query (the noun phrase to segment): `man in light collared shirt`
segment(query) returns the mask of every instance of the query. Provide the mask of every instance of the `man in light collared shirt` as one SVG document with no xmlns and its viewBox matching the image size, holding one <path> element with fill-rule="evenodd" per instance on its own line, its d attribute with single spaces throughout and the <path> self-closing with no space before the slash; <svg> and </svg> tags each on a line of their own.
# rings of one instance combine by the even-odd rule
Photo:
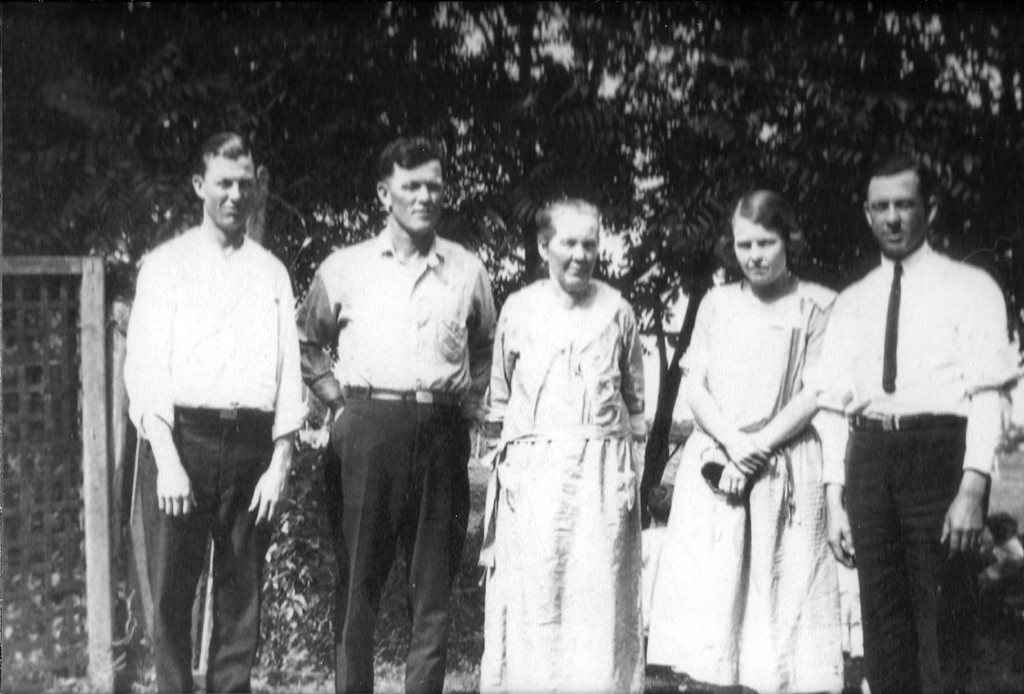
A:
<svg viewBox="0 0 1024 694">
<path fill-rule="evenodd" d="M 469 504 L 467 463 L 469 455 L 468 419 L 479 421 L 490 370 L 495 314 L 489 279 L 477 256 L 434 233 L 444 199 L 444 152 L 439 142 L 423 138 L 401 138 L 386 146 L 379 159 L 377 193 L 388 212 L 386 227 L 377 237 L 335 252 L 323 262 L 300 309 L 298 320 L 304 382 L 332 409 L 331 446 L 325 468 L 328 495 L 336 502 L 332 519 L 338 565 L 335 602 L 336 690 L 341 692 L 373 690 L 374 622 L 397 543 L 405 547 L 413 629 L 406 670 L 406 691 L 440 692 L 444 684 L 450 592 L 464 545 Z M 337 348 L 338 366 L 333 370 L 329 349 Z"/>
<path fill-rule="evenodd" d="M 882 265 L 842 293 L 834 305 L 819 364 L 809 370 L 808 379 L 820 388 L 822 410 L 815 422 L 823 441 L 830 545 L 840 562 L 859 569 L 868 683 L 875 692 L 964 690 L 969 683 L 975 597 L 969 558 L 981 541 L 986 491 L 1001 430 L 1001 388 L 1014 378 L 1015 359 L 1008 338 L 1006 306 L 1000 289 L 986 273 L 937 254 L 925 240 L 936 211 L 930 174 L 912 157 L 897 154 L 876 168 L 868 184 L 865 214 L 881 251 Z"/>
<path fill-rule="evenodd" d="M 207 537 L 214 538 L 213 627 L 206 683 L 208 692 L 248 691 L 258 640 L 262 571 L 273 522 L 283 498 L 293 451 L 293 435 L 305 418 L 292 290 L 287 270 L 277 258 L 244 235 L 255 180 L 253 159 L 246 141 L 235 133 L 220 133 L 204 143 L 193 179 L 194 190 L 203 203 L 203 223 L 152 251 L 142 263 L 128 332 L 125 377 L 133 423 L 148 442 L 140 464 L 157 466 L 156 497 L 141 500 L 159 507 L 149 570 L 154 602 L 153 639 L 158 689 L 162 692 L 193 692 L 191 628 L 191 609 L 204 559 Z"/>
</svg>

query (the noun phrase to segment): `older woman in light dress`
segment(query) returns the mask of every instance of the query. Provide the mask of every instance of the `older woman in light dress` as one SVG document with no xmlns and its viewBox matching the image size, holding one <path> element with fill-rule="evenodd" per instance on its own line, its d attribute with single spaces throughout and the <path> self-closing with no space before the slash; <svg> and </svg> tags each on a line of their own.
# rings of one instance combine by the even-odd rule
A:
<svg viewBox="0 0 1024 694">
<path fill-rule="evenodd" d="M 497 440 L 482 562 L 487 568 L 484 652 L 481 667 L 481 691 L 537 692 L 542 691 L 641 692 L 644 672 L 640 606 L 640 522 L 632 436 L 643 432 L 643 374 L 638 330 L 631 308 L 612 287 L 592 278 L 599 246 L 599 214 L 595 207 L 577 199 L 553 204 L 542 213 L 539 247 L 550 275 L 507 298 L 500 317 L 495 341 L 487 427 Z"/>
</svg>

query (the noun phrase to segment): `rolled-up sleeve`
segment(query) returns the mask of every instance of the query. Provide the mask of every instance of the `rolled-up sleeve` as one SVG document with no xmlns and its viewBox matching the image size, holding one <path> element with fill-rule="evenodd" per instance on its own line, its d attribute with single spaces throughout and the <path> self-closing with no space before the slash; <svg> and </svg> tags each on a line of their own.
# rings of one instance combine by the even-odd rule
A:
<svg viewBox="0 0 1024 694">
<path fill-rule="evenodd" d="M 1018 357 L 1009 340 L 1005 300 L 997 285 L 986 277 L 977 283 L 969 310 L 964 313 L 959 328 L 965 336 L 966 353 L 964 360 L 968 367 L 966 376 L 969 401 L 965 456 L 963 467 L 987 474 L 991 474 L 1002 433 L 1002 411 L 1007 389 L 1018 379 Z"/>
<path fill-rule="evenodd" d="M 489 278 L 482 264 L 478 264 L 472 290 L 471 309 L 468 321 L 468 355 L 471 384 L 463 403 L 463 414 L 468 418 L 480 421 L 484 419 L 485 413 L 484 403 L 491 373 L 491 367 L 495 336 L 496 312 Z"/>
<path fill-rule="evenodd" d="M 295 315 L 295 301 L 287 271 L 282 268 L 277 278 L 276 297 L 279 312 L 277 382 L 277 392 L 275 402 L 275 419 L 273 427 L 273 438 L 278 439 L 300 429 L 306 415 L 306 408 L 302 396 L 302 382 L 299 347 Z"/>
<path fill-rule="evenodd" d="M 341 387 L 333 372 L 333 365 L 330 350 L 335 347 L 340 328 L 338 319 L 340 306 L 336 306 L 330 297 L 327 284 L 320 271 L 318 271 L 303 302 L 299 308 L 296 320 L 300 356 L 302 380 L 319 399 L 333 408 L 340 406 L 344 400 Z"/>
<path fill-rule="evenodd" d="M 129 400 L 129 416 L 143 437 L 147 437 L 146 422 L 152 417 L 158 417 L 172 427 L 174 422 L 174 402 L 171 378 L 172 329 L 175 309 L 172 265 L 153 255 L 143 261 L 137 281 L 136 293 L 128 326 L 124 377 Z"/>
</svg>

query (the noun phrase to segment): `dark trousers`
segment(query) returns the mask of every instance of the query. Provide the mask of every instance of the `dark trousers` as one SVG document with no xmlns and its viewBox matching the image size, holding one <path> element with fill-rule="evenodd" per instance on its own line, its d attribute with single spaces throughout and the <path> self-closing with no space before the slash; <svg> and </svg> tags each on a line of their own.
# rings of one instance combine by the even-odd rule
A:
<svg viewBox="0 0 1024 694">
<path fill-rule="evenodd" d="M 212 536 L 214 547 L 213 586 L 213 627 L 206 680 L 207 692 L 250 692 L 250 676 L 258 644 L 262 570 L 270 538 L 270 525 L 254 526 L 255 513 L 248 510 L 256 483 L 268 465 L 272 451 L 272 414 L 253 416 L 234 421 L 221 420 L 216 416 L 189 415 L 177 412 L 173 439 L 190 480 L 197 505 L 189 515 L 174 517 L 157 511 L 149 569 L 154 605 L 152 634 L 158 691 L 180 693 L 193 691 L 191 623 L 193 601 L 204 563 L 207 538 Z M 146 503 L 156 504 L 155 490 Z"/>
<path fill-rule="evenodd" d="M 976 600 L 968 558 L 961 554 L 949 559 L 947 547 L 939 542 L 945 516 L 960 486 L 965 445 L 965 427 L 898 432 L 852 431 L 847 453 L 847 504 L 853 532 L 859 577 L 868 683 L 874 693 L 966 691 L 970 678 L 970 660 L 976 612 Z"/>
<path fill-rule="evenodd" d="M 334 620 L 336 692 L 372 692 L 374 680 L 374 628 L 383 589 L 393 562 L 398 542 L 405 549 L 412 631 L 405 678 L 406 692 L 441 692 L 444 681 L 448 634 L 450 589 L 458 569 L 466 534 L 469 505 L 468 471 L 469 442 L 467 426 L 457 409 L 407 403 L 350 399 L 331 431 L 331 450 L 325 465 L 327 495 L 331 505 L 337 564 Z"/>
</svg>

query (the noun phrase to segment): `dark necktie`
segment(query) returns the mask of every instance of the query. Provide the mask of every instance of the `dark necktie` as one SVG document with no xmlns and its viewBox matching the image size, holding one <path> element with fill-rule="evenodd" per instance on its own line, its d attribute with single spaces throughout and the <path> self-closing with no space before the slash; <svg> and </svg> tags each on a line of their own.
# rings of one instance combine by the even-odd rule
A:
<svg viewBox="0 0 1024 694">
<path fill-rule="evenodd" d="M 897 371 L 896 357 L 897 351 L 899 312 L 901 296 L 901 286 L 902 264 L 897 260 L 894 264 L 893 277 L 889 298 L 886 322 L 885 335 L 882 384 L 885 393 L 894 393 Z"/>
</svg>

